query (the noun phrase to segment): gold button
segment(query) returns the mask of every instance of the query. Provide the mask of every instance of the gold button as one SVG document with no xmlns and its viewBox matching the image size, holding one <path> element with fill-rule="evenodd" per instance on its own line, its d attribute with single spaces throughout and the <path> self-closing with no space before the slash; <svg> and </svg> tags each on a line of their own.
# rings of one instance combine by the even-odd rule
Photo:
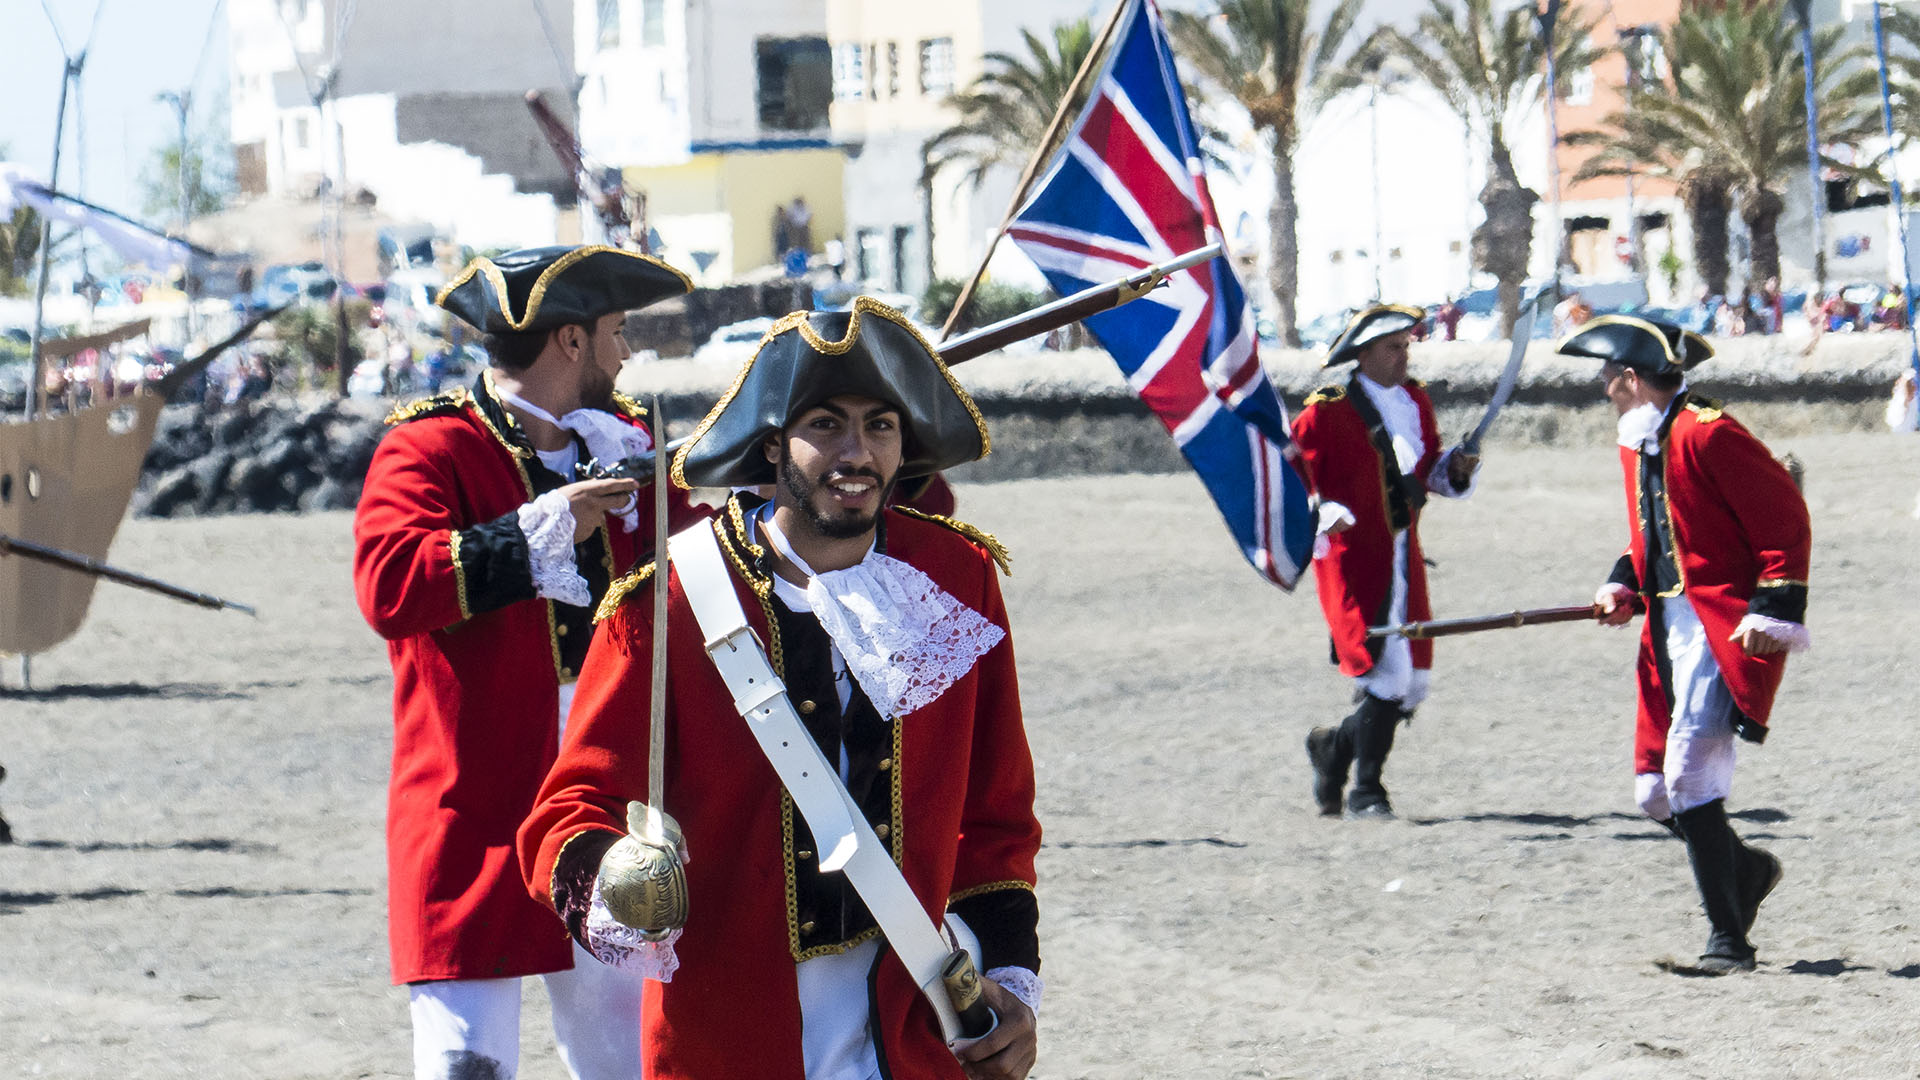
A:
<svg viewBox="0 0 1920 1080">
<path fill-rule="evenodd" d="M 800 933 L 805 934 L 812 934 L 817 924 L 813 921 L 807 921 L 800 924 L 799 929 Z"/>
<path fill-rule="evenodd" d="M 573 670 L 564 666 L 560 668 L 560 674 L 563 679 L 573 678 L 574 674 Z"/>
<path fill-rule="evenodd" d="M 880 760 L 878 764 L 878 769 L 882 771 L 890 770 L 892 766 L 892 759 L 888 757 Z"/>
<path fill-rule="evenodd" d="M 813 852 L 809 850 L 801 850 L 796 853 L 797 859 L 802 861 L 809 860 L 813 857 Z"/>
<path fill-rule="evenodd" d="M 563 623 L 557 626 L 556 632 L 558 636 L 565 637 L 569 631 L 569 626 Z"/>
<path fill-rule="evenodd" d="M 804 715 L 810 715 L 815 711 L 816 707 L 815 703 L 811 700 L 804 700 L 799 702 L 797 707 L 799 712 Z"/>
<path fill-rule="evenodd" d="M 886 823 L 882 823 L 874 827 L 876 836 L 882 839 L 887 838 L 890 833 L 890 828 Z"/>
</svg>

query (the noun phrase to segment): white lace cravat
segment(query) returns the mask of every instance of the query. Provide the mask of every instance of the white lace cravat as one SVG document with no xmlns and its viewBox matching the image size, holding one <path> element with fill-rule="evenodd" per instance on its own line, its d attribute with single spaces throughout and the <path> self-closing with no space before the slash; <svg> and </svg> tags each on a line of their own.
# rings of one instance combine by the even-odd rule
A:
<svg viewBox="0 0 1920 1080">
<path fill-rule="evenodd" d="M 940 588 L 927 575 L 911 565 L 872 550 L 854 567 L 816 574 L 796 555 L 769 515 L 758 519 L 769 542 L 809 579 L 806 590 L 809 605 L 863 691 L 881 714 L 900 718 L 932 702 L 972 669 L 979 658 L 1005 638 L 1005 631 Z"/>
</svg>

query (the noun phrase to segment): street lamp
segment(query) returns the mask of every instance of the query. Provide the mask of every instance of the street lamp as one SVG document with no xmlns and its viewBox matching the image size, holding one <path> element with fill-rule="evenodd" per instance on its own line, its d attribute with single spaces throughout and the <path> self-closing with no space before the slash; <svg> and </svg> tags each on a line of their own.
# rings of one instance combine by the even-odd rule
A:
<svg viewBox="0 0 1920 1080">
<path fill-rule="evenodd" d="M 1811 21 L 1811 0 L 1791 0 L 1793 8 L 1800 21 L 1804 71 L 1804 100 L 1810 192 L 1813 263 L 1817 296 L 1826 292 L 1826 266 L 1824 242 L 1824 189 L 1820 167 L 1816 89 Z"/>
</svg>

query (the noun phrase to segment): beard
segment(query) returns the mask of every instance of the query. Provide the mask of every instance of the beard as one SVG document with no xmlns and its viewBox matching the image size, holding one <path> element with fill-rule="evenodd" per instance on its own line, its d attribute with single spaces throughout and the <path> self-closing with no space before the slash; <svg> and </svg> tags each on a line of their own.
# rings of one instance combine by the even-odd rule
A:
<svg viewBox="0 0 1920 1080">
<path fill-rule="evenodd" d="M 615 379 L 602 370 L 598 363 L 596 346 L 590 337 L 585 348 L 579 390 L 579 407 L 612 412 Z"/>
<path fill-rule="evenodd" d="M 869 469 L 860 469 L 832 472 L 819 479 L 808 477 L 795 465 L 790 457 L 783 457 L 777 468 L 779 483 L 795 501 L 805 520 L 816 534 L 826 539 L 836 540 L 851 539 L 867 533 L 875 527 L 880 509 L 884 508 L 893 480 Z M 872 513 L 824 509 L 816 503 L 816 498 L 831 480 L 864 477 L 874 480 L 879 494 L 879 507 Z"/>
</svg>

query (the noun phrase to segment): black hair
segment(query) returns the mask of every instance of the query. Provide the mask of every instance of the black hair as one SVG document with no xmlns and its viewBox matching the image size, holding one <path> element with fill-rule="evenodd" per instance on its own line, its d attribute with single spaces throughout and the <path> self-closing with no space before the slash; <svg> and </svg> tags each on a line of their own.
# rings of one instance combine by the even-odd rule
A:
<svg viewBox="0 0 1920 1080">
<path fill-rule="evenodd" d="M 551 336 L 568 325 L 578 326 L 591 341 L 596 327 L 591 323 L 571 323 L 539 330 L 520 332 L 499 332 L 484 334 L 482 342 L 493 366 L 512 373 L 522 372 L 531 367 L 545 349 Z"/>
<path fill-rule="evenodd" d="M 1643 370 L 1636 370 L 1639 380 L 1658 392 L 1666 393 L 1677 391 L 1681 386 L 1684 380 L 1684 373 L 1676 370 L 1656 374 L 1647 372 Z"/>
</svg>

